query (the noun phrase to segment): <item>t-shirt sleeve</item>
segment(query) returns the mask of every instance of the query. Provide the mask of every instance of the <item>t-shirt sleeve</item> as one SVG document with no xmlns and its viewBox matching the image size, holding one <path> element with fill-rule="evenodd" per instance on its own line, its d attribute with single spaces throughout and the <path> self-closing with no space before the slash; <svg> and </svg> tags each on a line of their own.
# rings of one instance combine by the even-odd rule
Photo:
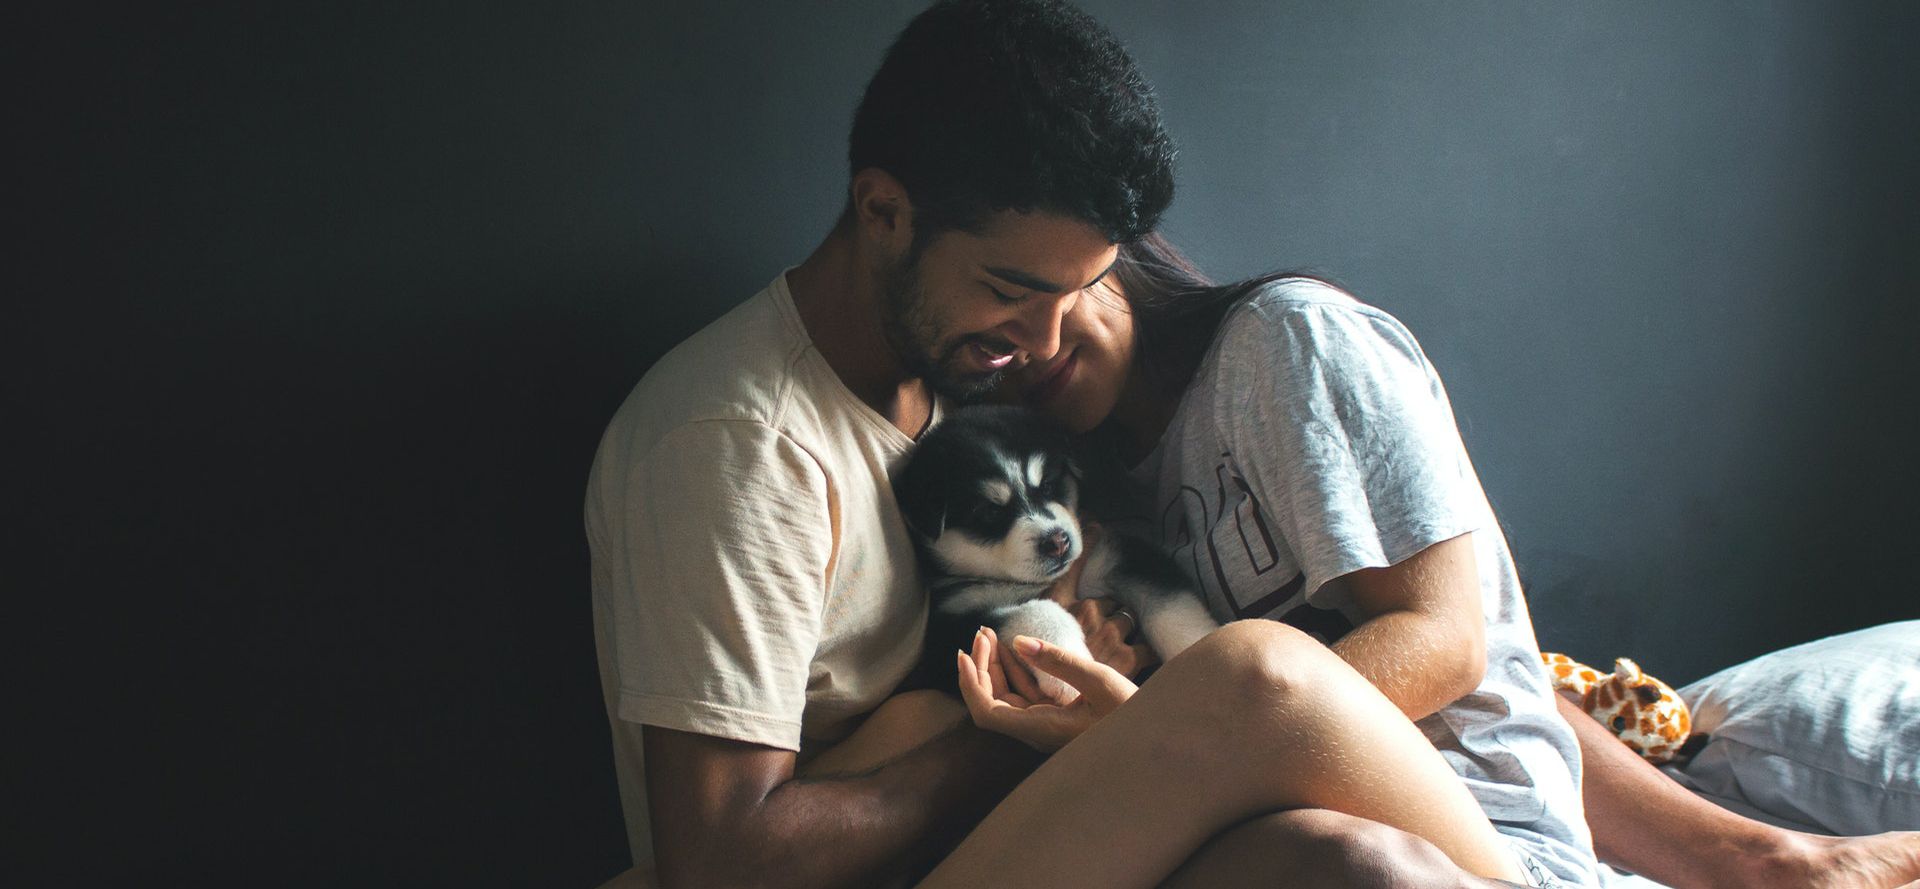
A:
<svg viewBox="0 0 1920 889">
<path fill-rule="evenodd" d="M 688 423 L 668 433 L 629 469 L 625 489 L 623 535 L 604 557 L 625 559 L 631 588 L 612 591 L 629 600 L 616 609 L 614 643 L 618 677 L 617 715 L 623 720 L 798 750 L 810 663 L 818 644 L 827 570 L 834 544 L 828 475 L 806 451 L 771 427 L 741 420 Z"/>
<path fill-rule="evenodd" d="M 1485 521 L 1478 493 L 1446 396 L 1413 336 L 1391 316 L 1358 303 L 1253 302 L 1228 318 L 1217 356 L 1220 377 L 1214 422 L 1243 476 L 1264 501 L 1304 573 L 1308 602 L 1331 609 L 1345 604 L 1332 580 L 1358 569 L 1393 565 L 1434 544 L 1476 529 Z"/>
</svg>

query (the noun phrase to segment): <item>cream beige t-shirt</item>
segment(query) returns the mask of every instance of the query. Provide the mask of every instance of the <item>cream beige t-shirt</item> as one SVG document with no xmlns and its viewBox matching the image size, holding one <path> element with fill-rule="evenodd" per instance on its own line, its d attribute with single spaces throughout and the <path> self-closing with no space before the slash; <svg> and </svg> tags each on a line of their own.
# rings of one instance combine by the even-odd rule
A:
<svg viewBox="0 0 1920 889">
<path fill-rule="evenodd" d="M 619 409 L 601 441 L 590 476 L 584 513 L 591 552 L 596 647 L 629 837 L 636 865 L 653 861 L 638 726 L 653 725 L 798 751 L 842 738 L 901 681 L 919 657 L 927 610 L 913 550 L 888 480 L 913 441 L 851 394 L 815 348 L 795 309 L 784 277 L 673 349 L 648 372 Z"/>
</svg>

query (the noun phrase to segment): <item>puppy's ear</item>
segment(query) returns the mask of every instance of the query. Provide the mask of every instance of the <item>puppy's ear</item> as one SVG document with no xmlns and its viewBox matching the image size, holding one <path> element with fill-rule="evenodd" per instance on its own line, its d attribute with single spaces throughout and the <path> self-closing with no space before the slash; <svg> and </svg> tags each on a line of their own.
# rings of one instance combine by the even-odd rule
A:
<svg viewBox="0 0 1920 889">
<path fill-rule="evenodd" d="M 911 531 L 929 540 L 937 539 L 943 532 L 946 515 L 946 492 L 942 477 L 933 469 L 934 459 L 922 459 L 921 451 L 916 451 L 892 480 L 897 503 Z"/>
</svg>

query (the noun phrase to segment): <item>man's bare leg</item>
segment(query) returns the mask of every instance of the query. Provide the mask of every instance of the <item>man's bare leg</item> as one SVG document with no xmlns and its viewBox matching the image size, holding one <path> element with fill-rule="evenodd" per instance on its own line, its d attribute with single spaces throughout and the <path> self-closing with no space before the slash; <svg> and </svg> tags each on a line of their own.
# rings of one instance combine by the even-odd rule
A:
<svg viewBox="0 0 1920 889">
<path fill-rule="evenodd" d="M 1160 889 L 1273 889 L 1276 875 L 1287 875 L 1285 885 L 1293 889 L 1487 889 L 1511 885 L 1466 874 L 1430 842 L 1379 823 L 1321 809 L 1300 809 L 1253 818 L 1213 838 L 1161 885 Z"/>
<path fill-rule="evenodd" d="M 598 889 L 652 889 L 656 884 L 656 878 L 652 868 L 644 868 L 634 867 L 617 875 L 607 882 L 601 885 Z"/>
<path fill-rule="evenodd" d="M 1887 889 L 1920 880 L 1920 832 L 1900 832 L 1849 838 L 1825 837 L 1786 830 L 1749 819 L 1701 799 L 1640 758 L 1576 706 L 1557 695 L 1561 714 L 1573 727 L 1580 744 L 1584 766 L 1583 799 L 1599 859 L 1678 889 L 1809 887 L 1821 889 Z"/>
<path fill-rule="evenodd" d="M 809 778 L 869 771 L 934 739 L 965 720 L 968 716 L 965 706 L 951 695 L 928 689 L 895 694 L 874 710 L 850 736 L 799 766 L 795 771 L 796 777 Z"/>
<path fill-rule="evenodd" d="M 1423 836 L 1469 873 L 1519 881 L 1516 857 L 1436 750 L 1392 703 L 1324 646 L 1285 624 L 1257 619 L 1225 626 L 1170 662 L 1130 700 L 1053 756 L 1011 794 L 921 885 L 929 888 L 1004 883 L 1017 872 L 1019 882 L 1048 886 L 1149 887 L 1157 885 L 1214 837 L 1254 817 L 1299 808 L 1333 809 Z"/>
</svg>

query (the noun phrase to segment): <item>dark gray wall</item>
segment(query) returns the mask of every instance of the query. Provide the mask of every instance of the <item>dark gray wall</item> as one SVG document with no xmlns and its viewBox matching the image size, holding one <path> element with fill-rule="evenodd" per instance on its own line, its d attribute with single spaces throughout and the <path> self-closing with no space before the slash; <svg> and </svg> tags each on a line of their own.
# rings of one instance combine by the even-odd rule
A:
<svg viewBox="0 0 1920 889">
<path fill-rule="evenodd" d="M 5 354 L 8 415 L 51 445 L 22 465 L 18 531 L 34 648 L 74 690 L 47 695 L 48 746 L 73 768 L 43 770 L 22 800 L 72 809 L 38 829 L 87 837 L 68 871 L 323 883 L 589 885 L 625 860 L 591 650 L 579 498 L 596 436 L 627 388 L 664 350 L 807 254 L 839 208 L 845 128 L 862 84 L 916 3 L 767 4 L 333 4 L 304 9 L 76 11 L 26 30 L 21 211 L 33 238 L 15 246 L 29 334 Z M 1184 154 L 1169 231 L 1220 276 L 1314 265 L 1408 321 L 1443 372 L 1484 480 L 1515 544 L 1543 643 L 1595 661 L 1626 653 L 1673 681 L 1790 642 L 1917 613 L 1907 565 L 1920 489 L 1909 455 L 1917 392 L 1907 369 L 1916 317 L 1916 6 L 1900 3 L 1091 3 L 1147 68 Z"/>
<path fill-rule="evenodd" d="M 1181 151 L 1180 192 L 1164 228 L 1219 277 L 1304 265 L 1329 273 L 1410 324 L 1448 381 L 1463 430 L 1528 581 L 1542 643 L 1603 664 L 1622 653 L 1682 681 L 1783 644 L 1920 612 L 1900 559 L 1918 526 L 1904 506 L 1920 489 L 1905 453 L 1920 396 L 1895 357 L 1915 318 L 1920 71 L 1910 50 L 1920 18 L 1904 4 L 1086 3 L 1128 43 L 1155 86 Z M 812 247 L 839 206 L 845 126 L 877 47 L 909 16 L 914 4 L 839 4 L 826 28 L 813 8 L 751 18 L 707 7 L 659 23 L 652 60 L 668 82 L 645 190 L 652 267 L 725 304 L 744 297 Z"/>
<path fill-rule="evenodd" d="M 1783 643 L 1920 610 L 1891 554 L 1911 550 L 1913 473 L 1890 429 L 1913 428 L 1916 385 L 1883 358 L 1914 317 L 1916 75 L 1912 8 L 1809 4 L 1248 4 L 1201 17 L 1164 4 L 1109 16 L 1138 45 L 1184 146 L 1183 193 L 1168 228 L 1214 267 L 1234 274 L 1302 262 L 1329 270 L 1412 324 L 1448 380 L 1471 449 L 1518 553 L 1544 643 L 1592 659 L 1628 654 L 1678 680 Z"/>
</svg>

